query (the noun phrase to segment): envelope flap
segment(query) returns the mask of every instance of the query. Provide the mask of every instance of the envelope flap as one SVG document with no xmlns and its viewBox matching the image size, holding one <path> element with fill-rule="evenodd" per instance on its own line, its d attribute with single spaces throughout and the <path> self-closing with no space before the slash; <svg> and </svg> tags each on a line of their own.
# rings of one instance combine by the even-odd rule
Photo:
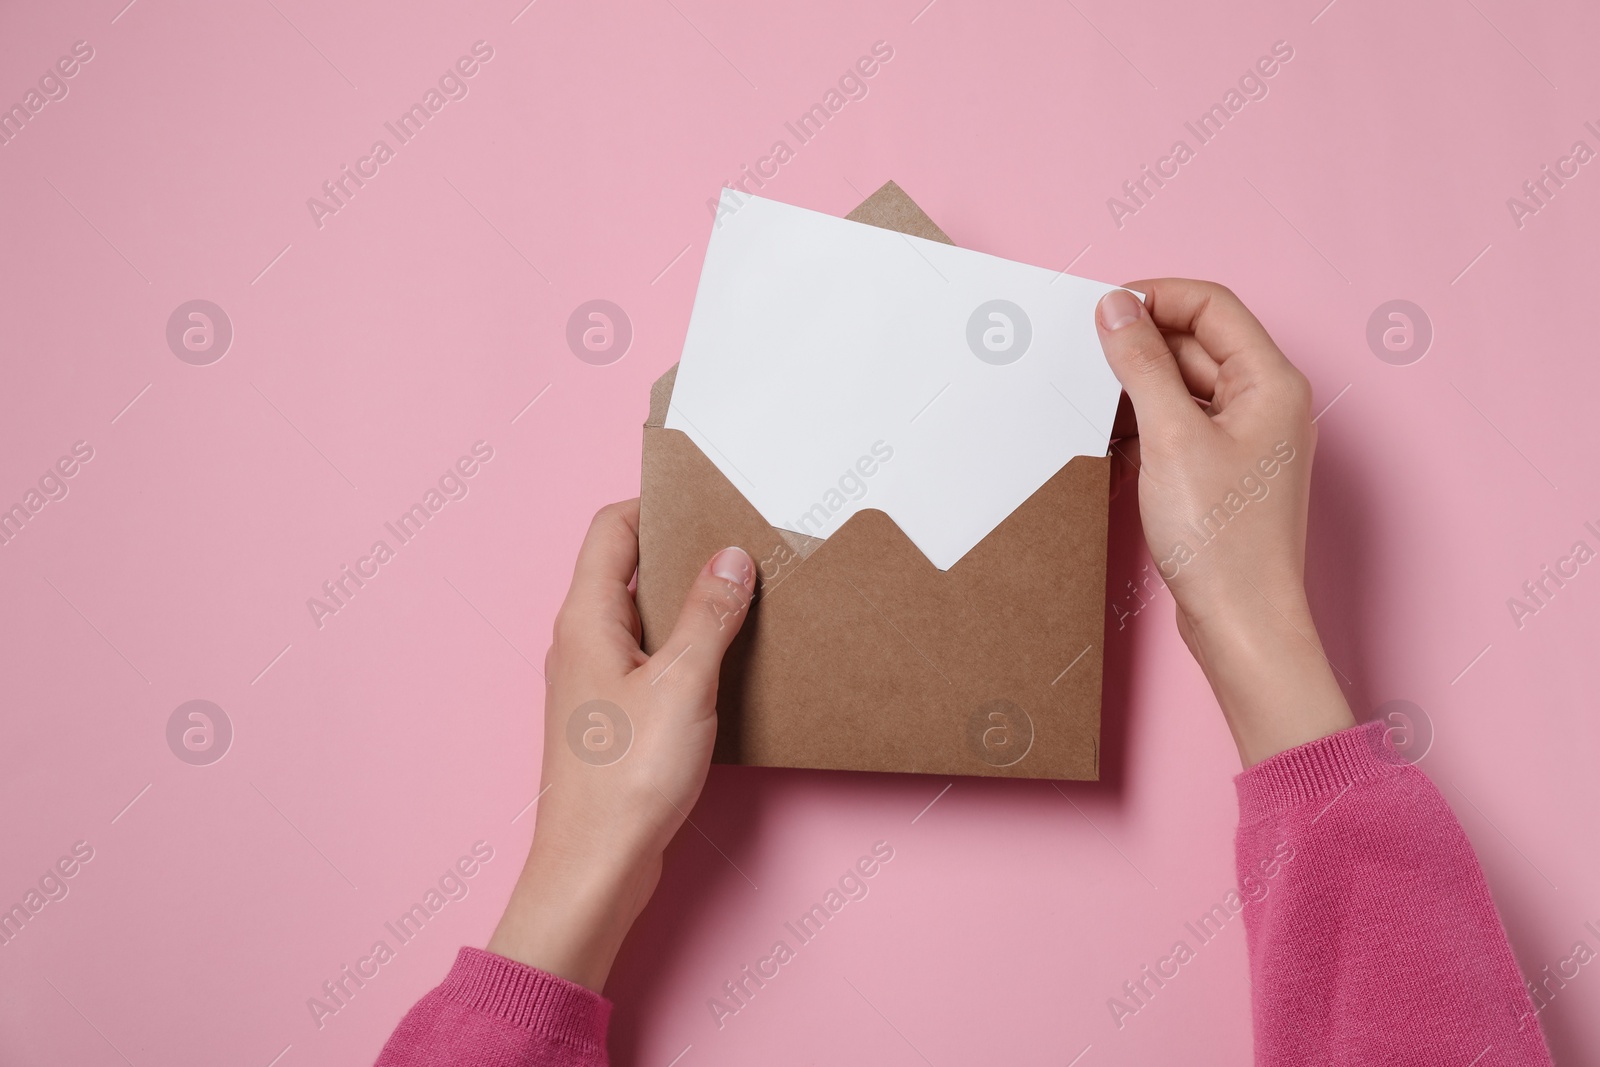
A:
<svg viewBox="0 0 1600 1067">
<path fill-rule="evenodd" d="M 952 245 L 955 244 L 893 180 L 887 182 L 846 216 L 847 220 L 870 225 Z"/>
</svg>

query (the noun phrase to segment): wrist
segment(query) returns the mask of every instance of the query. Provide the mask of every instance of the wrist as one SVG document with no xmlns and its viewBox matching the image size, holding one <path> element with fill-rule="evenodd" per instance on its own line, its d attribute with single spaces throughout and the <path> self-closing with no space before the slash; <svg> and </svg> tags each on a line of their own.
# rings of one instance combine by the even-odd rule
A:
<svg viewBox="0 0 1600 1067">
<path fill-rule="evenodd" d="M 623 940 L 653 891 L 661 869 L 661 856 L 640 856 L 621 851 L 578 846 L 538 833 L 504 914 L 487 947 L 490 951 L 601 992 Z"/>
<path fill-rule="evenodd" d="M 1250 591 L 1253 598 L 1204 616 L 1183 615 L 1184 638 L 1211 685 L 1238 748 L 1242 764 L 1246 768 L 1279 753 L 1355 725 L 1333 667 L 1324 654 L 1303 590 L 1298 586 L 1268 595 L 1257 586 Z"/>
</svg>

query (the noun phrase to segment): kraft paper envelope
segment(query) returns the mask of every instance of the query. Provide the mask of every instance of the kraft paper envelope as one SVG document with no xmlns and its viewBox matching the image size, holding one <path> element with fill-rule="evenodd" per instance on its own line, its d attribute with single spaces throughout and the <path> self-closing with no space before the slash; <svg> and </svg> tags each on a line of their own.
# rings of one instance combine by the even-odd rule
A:
<svg viewBox="0 0 1600 1067">
<path fill-rule="evenodd" d="M 748 619 L 725 659 L 718 700 L 717 762 L 749 765 L 1061 779 L 1097 779 L 1109 464 L 1105 456 L 1076 456 L 949 569 L 939 571 L 883 511 L 861 510 L 824 540 L 774 528 L 683 432 L 664 428 L 677 367 L 654 385 L 643 445 L 638 598 L 645 650 L 653 653 L 669 634 L 691 582 L 715 550 L 739 544 L 758 562 L 759 581 Z M 950 239 L 891 181 L 846 218 L 948 244 Z"/>
</svg>

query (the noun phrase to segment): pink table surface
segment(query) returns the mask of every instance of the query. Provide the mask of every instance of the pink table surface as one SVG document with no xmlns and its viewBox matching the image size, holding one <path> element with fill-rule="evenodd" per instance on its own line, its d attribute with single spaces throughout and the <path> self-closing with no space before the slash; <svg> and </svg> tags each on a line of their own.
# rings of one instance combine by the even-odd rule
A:
<svg viewBox="0 0 1600 1067">
<path fill-rule="evenodd" d="M 1500 0 L 983 4 L 960 0 L 750 6 L 698 0 L 420 4 L 102 0 L 10 5 L 0 15 L 0 101 L 28 111 L 0 150 L 0 505 L 43 503 L 0 553 L 4 906 L 41 885 L 55 894 L 0 951 L 0 1063 L 324 1066 L 369 1062 L 402 1012 L 441 976 L 458 945 L 485 942 L 533 829 L 543 646 L 591 511 L 635 491 L 648 384 L 678 356 L 710 227 L 706 200 L 785 140 L 792 152 L 760 192 L 837 214 L 892 177 L 962 245 L 1110 281 L 1170 273 L 1224 279 L 1252 305 L 1314 382 L 1322 408 L 1309 575 L 1329 653 L 1363 718 L 1400 699 L 1432 741 L 1421 762 L 1455 808 L 1480 855 L 1527 975 L 1600 944 L 1594 645 L 1600 626 L 1600 566 L 1584 565 L 1533 613 L 1507 605 L 1582 540 L 1600 549 L 1593 321 L 1600 209 L 1599 9 L 1576 0 L 1530 5 Z M 1108 604 L 1105 781 L 1079 785 L 717 768 L 612 979 L 614 1056 L 624 1064 L 1247 1062 L 1250 1042 L 1243 928 L 1237 919 L 1121 1028 L 1107 1003 L 1231 888 L 1235 755 L 1161 592 L 1120 630 Z M 720 1028 L 707 1003 L 877 840 L 895 849 L 870 889 Z M 494 457 L 335 614 L 315 621 L 307 605 L 480 440 Z M 1600 1060 L 1600 971 L 1583 967 L 1541 1015 L 1561 1063 Z M 579 361 L 564 340 L 573 309 L 597 298 L 623 307 L 634 338 L 608 366 Z M 386 929 L 480 840 L 493 857 L 403 946 Z M 786 129 L 879 42 L 893 53 L 807 144 Z M 1206 144 L 1187 129 L 1279 43 L 1293 52 Z M 1112 599 L 1148 565 L 1126 493 L 1113 504 Z M 445 87 L 425 128 L 403 144 L 387 129 L 481 41 L 493 56 Z M 382 938 L 394 956 L 332 1015 L 307 1004 Z M 219 306 L 234 335 L 218 360 L 219 333 L 169 346 L 167 320 L 193 299 Z M 1107 203 L 1183 139 L 1193 155 L 1132 212 Z M 1411 301 L 1411 347 L 1369 346 L 1368 320 L 1390 300 Z M 169 745 L 168 720 L 188 700 L 213 702 L 213 732 Z M 370 175 L 336 213 L 306 206 L 347 165 Z M 59 882 L 44 877 L 77 843 L 93 857 Z"/>
</svg>

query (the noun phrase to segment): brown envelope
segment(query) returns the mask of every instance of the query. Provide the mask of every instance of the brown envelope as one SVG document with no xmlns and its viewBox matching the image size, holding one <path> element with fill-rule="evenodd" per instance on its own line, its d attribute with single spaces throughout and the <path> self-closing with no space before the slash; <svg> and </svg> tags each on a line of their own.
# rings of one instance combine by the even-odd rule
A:
<svg viewBox="0 0 1600 1067">
<path fill-rule="evenodd" d="M 760 576 L 749 619 L 725 659 L 720 685 L 716 762 L 762 766 L 1091 780 L 1099 777 L 1099 737 L 1110 461 L 1103 457 L 1075 457 L 947 572 L 938 571 L 883 511 L 862 510 L 824 541 L 772 528 L 686 435 L 663 427 L 677 366 L 654 383 L 643 443 L 638 599 L 645 651 L 653 653 L 667 639 L 691 583 L 711 554 L 728 545 L 742 545 L 759 564 Z M 899 187 L 890 181 L 846 217 L 853 220 L 952 244 Z"/>
</svg>

